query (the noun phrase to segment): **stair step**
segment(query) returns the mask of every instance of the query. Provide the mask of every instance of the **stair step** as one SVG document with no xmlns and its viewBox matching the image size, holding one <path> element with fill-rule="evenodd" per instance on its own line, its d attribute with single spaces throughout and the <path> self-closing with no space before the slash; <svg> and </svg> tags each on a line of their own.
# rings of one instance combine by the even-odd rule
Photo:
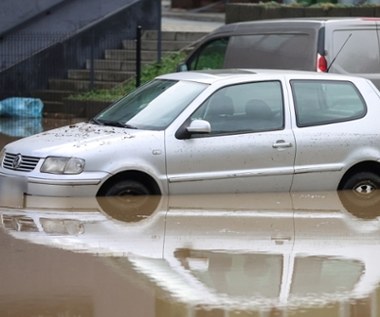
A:
<svg viewBox="0 0 380 317">
<path fill-rule="evenodd" d="M 180 50 L 189 45 L 193 43 L 192 41 L 178 41 L 172 40 L 174 41 L 161 41 L 161 49 L 164 51 L 176 51 Z M 141 44 L 141 49 L 144 50 L 153 51 L 157 51 L 157 40 L 144 40 Z M 122 48 L 124 49 L 135 50 L 136 48 L 136 42 L 132 40 L 123 40 L 122 43 Z"/>
<path fill-rule="evenodd" d="M 136 40 L 124 40 L 121 44 L 122 49 L 106 49 L 104 59 L 97 59 L 92 62 L 89 60 L 86 61 L 85 69 L 72 69 L 68 71 L 68 79 L 49 79 L 49 89 L 34 92 L 34 96 L 40 98 L 44 103 L 44 112 L 54 115 L 88 116 L 101 109 L 104 105 L 84 105 L 78 102 L 72 102 L 66 98 L 73 93 L 84 91 L 88 91 L 91 89 L 110 89 L 135 76 L 136 64 Z M 201 38 L 207 34 L 206 32 L 175 32 L 165 31 L 161 33 L 161 56 L 182 50 L 187 49 Z M 141 48 L 142 48 L 141 57 L 142 65 L 157 62 L 157 45 L 158 31 L 143 30 Z M 90 76 L 94 74 L 94 80 L 91 85 Z M 93 71 L 89 70 L 93 67 Z"/>
<path fill-rule="evenodd" d="M 167 31 L 163 31 L 165 32 L 161 32 L 161 40 L 164 41 L 178 40 L 179 41 L 187 41 L 192 42 L 196 41 L 209 33 L 205 32 L 185 32 Z M 144 31 L 142 35 L 142 40 L 157 40 L 158 38 L 158 31 L 150 30 L 148 31 Z"/>
<path fill-rule="evenodd" d="M 64 102 L 64 106 L 67 110 L 65 111 L 70 111 L 75 114 L 75 111 L 81 111 L 81 115 L 87 118 L 91 118 L 110 105 L 112 102 L 99 101 L 79 100 L 65 100 Z"/>
<path fill-rule="evenodd" d="M 135 72 L 136 68 L 136 61 L 134 60 L 129 61 L 105 59 L 96 59 L 98 60 L 94 60 L 94 64 L 93 66 L 95 70 L 99 70 L 118 71 L 124 71 Z M 87 59 L 86 64 L 86 69 L 90 69 L 91 67 L 91 61 Z M 148 61 L 143 61 L 143 64 L 147 64 L 150 62 Z"/>
<path fill-rule="evenodd" d="M 58 90 L 63 89 L 61 90 L 83 91 L 87 91 L 93 89 L 110 89 L 114 87 L 119 84 L 121 83 L 117 82 L 113 82 L 95 81 L 91 86 L 91 82 L 87 80 L 81 80 L 59 79 L 50 79 L 49 82 L 49 86 L 51 89 Z"/>
<path fill-rule="evenodd" d="M 106 50 L 105 54 L 105 58 L 107 59 L 116 60 L 125 60 L 134 61 L 136 56 L 136 52 L 133 50 L 111 49 L 113 50 Z M 142 51 L 141 54 L 141 60 L 147 62 L 147 61 L 154 62 L 157 60 L 157 52 L 155 51 Z M 173 51 L 162 51 L 162 55 L 173 53 L 176 53 Z"/>
<path fill-rule="evenodd" d="M 72 91 L 58 90 L 48 89 L 44 89 L 46 90 L 39 90 L 33 91 L 32 96 L 35 98 L 39 98 L 42 100 L 60 100 L 69 96 L 72 94 Z"/>
<path fill-rule="evenodd" d="M 94 79 L 95 81 L 118 82 L 122 82 L 129 79 L 134 77 L 136 72 L 118 71 L 96 70 L 94 70 L 93 73 Z M 68 79 L 77 80 L 90 80 L 92 73 L 90 70 L 82 69 L 78 70 L 74 69 L 73 69 L 68 71 Z"/>
<path fill-rule="evenodd" d="M 72 116 L 79 117 L 85 117 L 85 110 L 83 106 L 81 105 L 70 104 L 69 107 L 66 103 L 62 102 L 48 102 L 45 107 L 44 110 L 47 114 L 53 114 L 51 113 L 60 114 L 62 113 L 69 114 Z"/>
<path fill-rule="evenodd" d="M 44 113 L 59 113 L 63 112 L 64 102 L 62 101 L 58 101 L 48 100 L 44 102 L 44 110 L 43 108 Z"/>
</svg>

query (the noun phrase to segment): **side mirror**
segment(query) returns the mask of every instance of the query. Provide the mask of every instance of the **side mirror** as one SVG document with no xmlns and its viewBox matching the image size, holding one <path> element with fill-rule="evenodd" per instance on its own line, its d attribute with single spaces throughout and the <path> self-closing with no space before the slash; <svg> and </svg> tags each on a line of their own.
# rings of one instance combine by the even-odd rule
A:
<svg viewBox="0 0 380 317">
<path fill-rule="evenodd" d="M 193 120 L 187 128 L 186 127 L 187 132 L 191 134 L 196 133 L 201 133 L 206 134 L 211 132 L 211 126 L 209 122 L 204 120 Z"/>
<path fill-rule="evenodd" d="M 177 72 L 183 72 L 188 71 L 188 68 L 186 63 L 180 63 L 182 64 L 178 64 L 177 67 Z"/>
</svg>

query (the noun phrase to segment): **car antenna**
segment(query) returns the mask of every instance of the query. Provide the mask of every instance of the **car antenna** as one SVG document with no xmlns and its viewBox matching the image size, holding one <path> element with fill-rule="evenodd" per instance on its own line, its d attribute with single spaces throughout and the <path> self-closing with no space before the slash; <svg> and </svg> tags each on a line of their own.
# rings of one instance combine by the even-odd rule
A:
<svg viewBox="0 0 380 317">
<path fill-rule="evenodd" d="M 337 58 L 344 47 L 350 38 L 351 38 L 352 34 L 351 32 L 349 35 L 337 53 L 331 63 L 327 69 L 326 73 L 327 72 L 328 73 L 331 67 Z"/>
</svg>

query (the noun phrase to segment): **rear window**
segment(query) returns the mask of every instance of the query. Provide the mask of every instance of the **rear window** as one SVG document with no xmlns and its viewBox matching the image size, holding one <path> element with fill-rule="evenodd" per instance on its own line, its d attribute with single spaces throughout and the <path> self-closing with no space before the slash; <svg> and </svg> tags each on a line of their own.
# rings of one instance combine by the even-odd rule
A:
<svg viewBox="0 0 380 317">
<path fill-rule="evenodd" d="M 229 48 L 226 54 L 225 68 L 240 67 L 282 69 L 315 70 L 315 61 L 317 54 L 317 41 L 315 36 L 305 33 L 286 33 L 282 34 L 260 34 L 231 36 L 229 44 Z"/>
<path fill-rule="evenodd" d="M 366 113 L 367 109 L 364 100 L 354 84 L 348 81 L 309 80 L 292 80 L 291 83 L 295 107 L 297 124 L 298 127 L 303 127 L 335 123 L 353 120 L 363 117 Z"/>
</svg>

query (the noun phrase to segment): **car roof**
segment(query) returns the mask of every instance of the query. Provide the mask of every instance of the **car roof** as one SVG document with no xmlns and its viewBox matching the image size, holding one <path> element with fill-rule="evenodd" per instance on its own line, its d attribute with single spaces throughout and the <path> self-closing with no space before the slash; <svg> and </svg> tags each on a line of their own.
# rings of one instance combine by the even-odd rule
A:
<svg viewBox="0 0 380 317">
<path fill-rule="evenodd" d="M 190 71 L 183 72 L 179 72 L 162 75 L 156 78 L 164 79 L 196 81 L 210 84 L 220 79 L 233 77 L 250 74 L 256 74 L 256 70 L 242 69 L 212 69 L 208 70 Z"/>
<path fill-rule="evenodd" d="M 157 79 L 176 80 L 192 81 L 210 84 L 220 80 L 249 76 L 253 80 L 265 77 L 267 79 L 271 77 L 276 78 L 293 76 L 298 78 L 317 79 L 339 79 L 344 80 L 351 79 L 355 76 L 351 76 L 328 73 L 321 73 L 309 71 L 293 70 L 262 69 L 209 69 L 211 70 L 192 71 L 171 73 L 163 75 L 157 77 Z"/>
</svg>

